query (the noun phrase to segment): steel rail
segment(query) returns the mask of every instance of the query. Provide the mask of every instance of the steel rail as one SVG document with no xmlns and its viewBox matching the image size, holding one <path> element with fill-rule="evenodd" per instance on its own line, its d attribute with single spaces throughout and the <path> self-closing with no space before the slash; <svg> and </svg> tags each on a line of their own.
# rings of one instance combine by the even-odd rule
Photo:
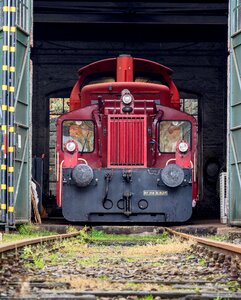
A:
<svg viewBox="0 0 241 300">
<path fill-rule="evenodd" d="M 61 240 L 67 238 L 75 237 L 79 235 L 79 232 L 75 232 L 77 233 L 71 233 L 54 235 L 50 236 L 39 237 L 30 239 L 25 239 L 13 242 L 6 243 L 4 244 L 0 244 L 0 253 L 3 253 L 9 251 L 14 250 L 27 246 L 50 241 Z"/>
<path fill-rule="evenodd" d="M 241 247 L 240 245 L 232 244 L 232 243 L 216 241 L 205 238 L 203 238 L 188 234 L 176 231 L 172 229 L 165 227 L 163 228 L 168 232 L 172 234 L 186 239 L 193 240 L 200 244 L 216 248 L 220 250 L 226 251 L 232 254 L 236 254 L 241 255 Z"/>
<path fill-rule="evenodd" d="M 124 298 L 129 296 L 142 297 L 150 296 L 156 297 L 160 297 L 163 299 L 204 299 L 202 300 L 211 299 L 215 299 L 217 292 L 208 292 L 201 293 L 197 291 L 193 291 L 186 289 L 188 290 L 164 291 L 151 291 L 153 290 L 145 291 L 134 291 L 130 290 L 122 291 L 117 290 L 109 291 L 100 290 L 92 291 L 65 290 L 56 290 L 50 292 L 48 291 L 42 291 L 40 295 L 36 298 L 35 294 L 22 297 L 14 298 L 16 299 L 54 299 L 58 300 L 63 299 L 86 299 L 84 300 L 91 299 L 99 299 L 99 297 L 108 297 L 112 298 L 120 296 Z M 223 299 L 240 299 L 241 295 L 240 291 L 235 294 L 227 291 L 228 292 L 222 292 L 218 293 L 219 297 Z M 8 299 L 14 299 L 13 297 Z"/>
</svg>

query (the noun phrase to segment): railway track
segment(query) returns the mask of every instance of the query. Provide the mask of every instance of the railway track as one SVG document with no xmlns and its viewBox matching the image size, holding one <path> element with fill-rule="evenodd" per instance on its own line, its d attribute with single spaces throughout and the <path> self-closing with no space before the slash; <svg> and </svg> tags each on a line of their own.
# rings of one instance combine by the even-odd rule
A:
<svg viewBox="0 0 241 300">
<path fill-rule="evenodd" d="M 160 239 L 144 240 L 140 241 L 135 239 L 114 241 L 107 240 L 96 240 L 89 238 L 87 232 L 83 235 L 71 234 L 32 239 L 6 245 L 0 247 L 1 258 L 0 285 L 0 299 L 149 299 L 241 299 L 240 285 L 241 281 L 240 274 L 240 262 L 241 246 L 209 240 L 181 233 L 165 228 L 172 235 L 178 236 L 178 238 L 165 234 L 160 235 Z"/>
<path fill-rule="evenodd" d="M 170 233 L 172 234 L 188 240 L 192 240 L 201 245 L 204 246 L 211 248 L 212 248 L 217 251 L 228 254 L 233 255 L 241 256 L 241 246 L 235 244 L 224 242 L 217 241 L 204 238 L 193 235 L 188 234 L 176 231 L 172 229 L 165 227 L 165 230 Z"/>
</svg>

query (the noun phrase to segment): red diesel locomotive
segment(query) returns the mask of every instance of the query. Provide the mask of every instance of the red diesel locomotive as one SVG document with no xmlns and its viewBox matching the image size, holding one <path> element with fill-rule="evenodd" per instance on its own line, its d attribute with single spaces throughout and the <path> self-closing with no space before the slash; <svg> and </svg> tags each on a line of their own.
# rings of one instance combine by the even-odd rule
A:
<svg viewBox="0 0 241 300">
<path fill-rule="evenodd" d="M 144 59 L 134 58 L 128 55 L 120 55 L 119 57 L 102 60 L 83 67 L 79 71 L 79 78 L 72 91 L 70 98 L 70 111 L 60 116 L 57 121 L 57 143 L 56 147 L 57 155 L 57 205 L 62 208 L 64 216 L 68 221 L 90 223 L 127 223 L 183 222 L 191 217 L 193 205 L 197 199 L 196 154 L 196 119 L 190 115 L 180 111 L 180 99 L 178 91 L 171 77 L 172 70 L 158 63 Z"/>
</svg>

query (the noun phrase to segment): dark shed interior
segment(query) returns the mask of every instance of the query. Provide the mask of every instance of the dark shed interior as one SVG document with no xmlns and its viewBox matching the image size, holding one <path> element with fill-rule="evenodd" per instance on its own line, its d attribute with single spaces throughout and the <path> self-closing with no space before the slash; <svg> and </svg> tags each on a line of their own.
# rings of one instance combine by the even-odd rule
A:
<svg viewBox="0 0 241 300">
<path fill-rule="evenodd" d="M 227 45 L 227 23 L 228 1 L 162 1 L 106 1 L 102 2 L 94 1 L 53 1 L 35 0 L 34 5 L 34 39 L 32 51 L 33 75 L 33 155 L 38 157 L 44 155 L 44 194 L 49 194 L 49 145 L 50 133 L 49 110 L 49 98 L 68 97 L 73 86 L 77 79 L 77 72 L 80 67 L 100 59 L 117 56 L 123 53 L 156 61 L 174 70 L 173 78 L 183 97 L 194 97 L 198 99 L 199 146 L 199 159 L 200 199 L 197 209 L 198 217 L 217 217 L 219 213 L 218 180 L 219 172 L 225 169 L 226 157 L 226 133 Z"/>
</svg>

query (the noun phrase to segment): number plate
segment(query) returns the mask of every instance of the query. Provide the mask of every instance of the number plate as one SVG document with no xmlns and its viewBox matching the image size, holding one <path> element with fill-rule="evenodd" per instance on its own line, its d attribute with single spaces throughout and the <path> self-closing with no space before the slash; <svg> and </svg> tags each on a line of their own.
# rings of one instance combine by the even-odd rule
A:
<svg viewBox="0 0 241 300">
<path fill-rule="evenodd" d="M 143 196 L 168 196 L 168 191 L 158 190 L 144 190 L 143 192 Z"/>
</svg>

